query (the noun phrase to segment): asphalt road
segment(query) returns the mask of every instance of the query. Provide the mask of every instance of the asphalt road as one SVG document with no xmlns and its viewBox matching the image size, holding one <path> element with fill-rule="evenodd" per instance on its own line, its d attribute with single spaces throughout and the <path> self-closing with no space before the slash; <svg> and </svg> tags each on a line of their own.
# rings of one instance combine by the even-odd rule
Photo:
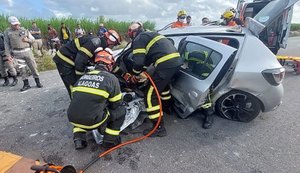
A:
<svg viewBox="0 0 300 173">
<path fill-rule="evenodd" d="M 195 115 L 185 119 L 179 119 L 174 115 L 166 116 L 166 127 L 168 131 L 168 136 L 163 138 L 149 138 L 144 141 L 127 146 L 101 159 L 92 166 L 87 172 L 94 173 L 99 172 L 103 173 L 108 172 L 120 173 L 135 172 L 177 172 L 181 173 L 192 172 L 260 173 L 264 172 L 277 173 L 287 172 L 292 173 L 300 173 L 300 114 L 298 110 L 300 103 L 299 95 L 300 77 L 296 75 L 289 68 L 284 81 L 285 93 L 282 104 L 277 110 L 267 113 L 263 113 L 251 123 L 242 123 L 230 121 L 216 117 L 214 127 L 208 131 L 201 128 L 202 120 L 202 115 Z M 41 81 L 45 87 L 41 89 L 35 87 L 23 93 L 19 92 L 21 81 L 16 87 L 0 87 L 0 132 L 0 150 L 10 152 L 34 159 L 38 159 L 61 165 L 73 164 L 79 170 L 90 160 L 104 150 L 90 139 L 87 148 L 81 151 L 76 151 L 73 146 L 72 135 L 72 128 L 67 120 L 66 112 L 69 102 L 67 93 L 56 70 L 41 73 Z M 128 134 L 122 134 L 123 140 L 131 139 L 140 136 L 143 129 L 150 124 L 146 124 Z M 29 83 L 34 84 L 33 78 Z"/>
</svg>

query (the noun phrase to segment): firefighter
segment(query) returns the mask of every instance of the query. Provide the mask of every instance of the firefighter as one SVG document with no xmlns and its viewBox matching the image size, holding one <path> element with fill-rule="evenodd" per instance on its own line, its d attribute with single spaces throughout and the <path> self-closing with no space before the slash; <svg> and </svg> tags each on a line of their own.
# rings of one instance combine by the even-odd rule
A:
<svg viewBox="0 0 300 173">
<path fill-rule="evenodd" d="M 72 90 L 73 96 L 67 113 L 69 120 L 73 126 L 74 142 L 76 150 L 85 148 L 87 145 L 85 133 L 89 130 L 98 129 L 99 133 L 104 134 L 103 142 L 102 146 L 108 148 L 115 146 L 121 143 L 121 139 L 119 135 L 121 126 L 125 118 L 126 111 L 124 106 L 122 106 L 122 96 L 118 79 L 111 73 L 112 67 L 114 63 L 112 52 L 109 48 L 104 49 L 100 49 L 100 52 L 96 53 L 95 60 L 95 70 L 89 72 L 84 75 L 77 81 Z M 100 129 L 105 129 L 105 133 L 104 131 Z"/>
<path fill-rule="evenodd" d="M 221 17 L 221 19 L 224 19 L 222 23 L 221 24 L 221 25 L 228 26 L 235 26 L 237 25 L 235 21 L 233 20 L 234 18 L 234 13 L 231 11 L 225 11 Z"/>
<path fill-rule="evenodd" d="M 142 24 L 137 21 L 129 26 L 127 35 L 132 39 L 133 60 L 133 64 L 132 71 L 133 75 L 130 79 L 130 81 L 134 82 L 138 79 L 137 75 L 146 70 L 146 68 L 153 64 L 155 70 L 151 76 L 161 96 L 160 97 L 162 101 L 163 105 L 163 109 L 165 113 L 170 114 L 170 101 L 171 97 L 168 83 L 169 84 L 171 80 L 174 75 L 179 69 L 183 62 L 179 54 L 174 46 L 171 41 L 156 32 L 145 31 Z M 160 109 L 158 99 L 153 87 L 149 82 L 146 87 L 144 101 L 145 101 L 146 109 L 149 119 L 153 122 L 153 127 L 144 131 L 144 135 L 151 131 L 155 125 L 158 119 Z M 159 127 L 152 136 L 153 137 L 159 136 L 160 137 L 166 136 L 166 131 L 163 120 L 162 120 Z"/>
<path fill-rule="evenodd" d="M 183 56 L 187 57 L 188 63 L 188 67 L 194 73 L 198 75 L 202 78 L 207 78 L 210 73 L 212 72 L 213 68 L 212 64 L 213 64 L 209 58 L 208 52 L 204 51 L 196 51 L 192 52 L 187 52 L 183 53 L 186 54 Z M 201 109 L 205 117 L 202 126 L 204 129 L 208 129 L 212 127 L 213 122 L 214 118 L 214 114 L 215 114 L 213 106 L 210 95 L 211 91 L 209 91 L 209 92 L 204 103 L 201 107 Z M 203 66 L 198 66 L 201 64 Z"/>
<path fill-rule="evenodd" d="M 235 17 L 235 10 L 236 9 L 232 8 L 226 11 L 221 15 L 221 19 L 223 19 L 223 23 L 222 21 L 221 25 L 226 26 L 244 26 L 243 22 L 238 18 Z"/>
<path fill-rule="evenodd" d="M 188 26 L 185 22 L 185 17 L 186 19 L 187 14 L 185 10 L 180 10 L 177 15 L 177 21 L 172 23 L 171 28 L 178 28 Z"/>
<path fill-rule="evenodd" d="M 76 82 L 84 73 L 86 68 L 90 63 L 93 56 L 94 51 L 99 47 L 107 48 L 106 47 L 112 48 L 112 47 L 120 44 L 121 38 L 117 32 L 113 30 L 109 30 L 109 31 L 105 33 L 105 36 L 100 38 L 95 35 L 84 35 L 83 37 L 77 38 L 66 44 L 57 52 L 53 59 L 56 64 L 59 73 L 64 83 L 70 97 L 71 99 L 71 88 Z"/>
</svg>

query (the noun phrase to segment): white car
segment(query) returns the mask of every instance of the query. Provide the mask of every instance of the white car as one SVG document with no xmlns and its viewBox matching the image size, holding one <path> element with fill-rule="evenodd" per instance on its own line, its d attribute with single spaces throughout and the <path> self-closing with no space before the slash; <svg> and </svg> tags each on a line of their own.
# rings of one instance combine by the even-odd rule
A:
<svg viewBox="0 0 300 173">
<path fill-rule="evenodd" d="M 282 103 L 283 91 L 282 81 L 284 77 L 285 71 L 269 48 L 260 40 L 271 26 L 279 20 L 278 17 L 285 26 L 278 30 L 278 33 L 285 33 L 280 41 L 284 40 L 288 35 L 292 13 L 293 6 L 296 1 L 292 0 L 281 1 L 281 0 L 274 1 L 270 3 L 256 15 L 254 19 L 247 18 L 246 28 L 236 27 L 209 26 L 195 27 L 175 28 L 162 31 L 160 33 L 168 38 L 175 46 L 178 50 L 185 63 L 181 68 L 171 85 L 171 93 L 173 97 L 175 110 L 181 118 L 186 118 L 201 107 L 205 102 L 207 95 L 210 94 L 216 110 L 221 116 L 231 120 L 245 122 L 249 122 L 255 118 L 262 112 L 266 112 L 274 110 Z M 130 56 L 131 50 L 127 49 L 117 56 L 124 61 Z M 281 17 L 283 13 L 289 15 L 284 18 Z M 276 9 L 276 12 L 269 9 L 271 8 Z"/>
</svg>

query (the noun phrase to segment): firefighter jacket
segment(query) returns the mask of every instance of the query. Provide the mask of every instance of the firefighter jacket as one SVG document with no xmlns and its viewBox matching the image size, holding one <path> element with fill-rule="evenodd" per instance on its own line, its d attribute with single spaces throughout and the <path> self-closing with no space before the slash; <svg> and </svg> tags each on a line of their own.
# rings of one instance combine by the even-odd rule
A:
<svg viewBox="0 0 300 173">
<path fill-rule="evenodd" d="M 90 62 L 93 62 L 93 54 L 95 50 L 99 47 L 101 47 L 106 48 L 107 46 L 106 42 L 103 38 L 103 40 L 98 37 L 94 35 L 85 35 L 85 36 L 78 38 L 76 38 L 62 47 L 57 53 L 57 56 L 54 56 L 53 60 L 57 63 L 62 63 L 69 67 L 75 67 L 75 71 L 76 75 L 82 76 L 84 73 L 86 66 L 88 66 Z"/>
<path fill-rule="evenodd" d="M 180 56 L 173 44 L 165 37 L 161 35 L 156 32 L 144 31 L 139 34 L 133 41 L 132 45 L 133 53 L 133 67 L 132 72 L 136 75 L 140 74 L 143 71 L 148 67 L 153 64 L 157 71 L 158 70 L 168 68 L 176 67 L 182 65 L 183 61 L 180 57 Z"/>
<path fill-rule="evenodd" d="M 112 74 L 104 70 L 95 70 L 85 74 L 78 80 L 73 88 L 72 87 L 73 98 L 68 109 L 68 117 L 70 122 L 75 126 L 80 128 L 89 130 L 97 128 L 104 122 L 109 118 L 111 120 L 116 120 L 121 116 L 125 116 L 125 107 L 121 105 L 122 103 L 122 96 L 118 79 Z M 120 127 L 112 127 L 115 129 L 119 129 Z M 121 126 L 121 124 L 117 125 Z"/>
<path fill-rule="evenodd" d="M 171 26 L 171 28 L 179 28 L 187 26 L 190 26 L 188 24 L 178 21 L 174 22 L 173 22 Z"/>
</svg>

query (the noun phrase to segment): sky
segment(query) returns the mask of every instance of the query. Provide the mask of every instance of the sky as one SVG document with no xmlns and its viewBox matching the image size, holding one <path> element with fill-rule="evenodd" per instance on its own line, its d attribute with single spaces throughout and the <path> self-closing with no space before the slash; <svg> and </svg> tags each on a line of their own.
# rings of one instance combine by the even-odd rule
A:
<svg viewBox="0 0 300 173">
<path fill-rule="evenodd" d="M 0 0 L 0 14 L 13 15 L 18 17 L 35 18 L 46 18 L 57 17 L 88 18 L 94 20 L 99 16 L 103 16 L 107 19 L 113 19 L 121 21 L 144 21 L 148 20 L 156 23 L 157 29 L 162 27 L 176 20 L 178 11 L 182 9 L 187 11 L 188 14 L 192 16 L 192 21 L 193 25 L 201 25 L 201 18 L 206 17 L 212 20 L 219 20 L 220 16 L 227 8 L 236 6 L 238 0 L 110 0 L 106 1 L 102 0 L 42 0 Z M 292 20 L 293 23 L 300 23 L 300 2 L 298 1 L 294 7 L 294 12 Z"/>
</svg>

